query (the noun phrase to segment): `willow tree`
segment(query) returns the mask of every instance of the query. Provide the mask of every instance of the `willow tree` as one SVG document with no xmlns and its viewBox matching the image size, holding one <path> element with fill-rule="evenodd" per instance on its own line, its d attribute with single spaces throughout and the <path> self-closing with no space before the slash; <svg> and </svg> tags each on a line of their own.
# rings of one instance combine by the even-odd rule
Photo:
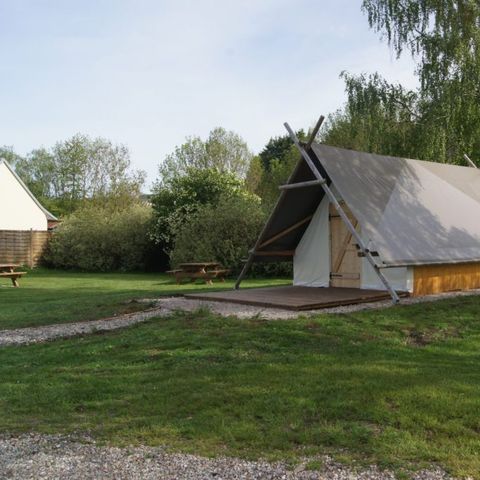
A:
<svg viewBox="0 0 480 480">
<path fill-rule="evenodd" d="M 322 134 L 322 140 L 326 143 L 356 150 L 408 157 L 418 155 L 419 134 L 417 121 L 419 117 L 418 108 L 419 103 L 417 94 L 404 88 L 398 84 L 390 84 L 377 74 L 355 76 L 344 72 L 341 76 L 345 81 L 347 97 L 347 102 L 344 110 L 340 110 L 328 117 L 326 128 Z"/>
<path fill-rule="evenodd" d="M 407 92 L 388 83 L 376 82 L 376 93 L 372 97 L 381 99 L 386 110 L 393 109 L 399 114 L 405 113 L 405 106 L 410 110 L 410 137 L 417 156 L 448 162 L 461 163 L 464 151 L 476 158 L 480 158 L 480 5 L 478 0 L 364 0 L 362 7 L 368 18 L 369 25 L 384 38 L 399 58 L 403 54 L 411 54 L 416 62 L 416 71 L 420 85 L 417 92 Z M 353 101 L 350 93 L 346 113 L 361 116 L 373 105 Z M 362 92 L 372 88 L 372 79 L 357 77 L 356 81 Z M 388 112 L 382 110 L 378 112 L 382 119 Z M 405 98 L 412 100 L 408 105 L 404 104 Z M 347 81 L 347 93 L 350 88 Z"/>
<path fill-rule="evenodd" d="M 432 141 L 433 153 L 443 153 L 443 161 L 453 161 L 459 159 L 463 150 L 477 156 L 480 154 L 480 3 L 476 0 L 364 0 L 362 8 L 367 15 L 370 26 L 383 35 L 399 57 L 405 51 L 409 51 L 417 60 L 417 73 L 419 77 L 421 98 L 428 106 L 423 113 L 423 121 L 434 127 Z"/>
</svg>

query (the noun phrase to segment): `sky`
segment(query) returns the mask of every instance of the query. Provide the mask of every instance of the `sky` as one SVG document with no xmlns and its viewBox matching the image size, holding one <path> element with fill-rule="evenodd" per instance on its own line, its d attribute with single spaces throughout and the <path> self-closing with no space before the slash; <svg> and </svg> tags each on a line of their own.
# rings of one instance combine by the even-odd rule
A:
<svg viewBox="0 0 480 480">
<path fill-rule="evenodd" d="M 205 138 L 213 127 L 221 126 L 239 133 L 257 154 L 271 137 L 284 134 L 283 122 L 288 121 L 295 130 L 312 126 L 320 114 L 329 114 L 345 103 L 344 83 L 338 76 L 343 70 L 357 74 L 377 71 L 388 80 L 413 88 L 416 84 L 413 61 L 407 55 L 398 60 L 378 34 L 369 29 L 366 17 L 361 11 L 361 0 L 24 0 L 0 0 L 0 145 L 12 146 L 17 153 L 24 154 L 40 146 L 48 147 L 77 133 L 103 137 L 130 147 L 132 167 L 147 171 L 149 185 L 155 179 L 160 162 L 189 136 L 196 135 Z"/>
</svg>

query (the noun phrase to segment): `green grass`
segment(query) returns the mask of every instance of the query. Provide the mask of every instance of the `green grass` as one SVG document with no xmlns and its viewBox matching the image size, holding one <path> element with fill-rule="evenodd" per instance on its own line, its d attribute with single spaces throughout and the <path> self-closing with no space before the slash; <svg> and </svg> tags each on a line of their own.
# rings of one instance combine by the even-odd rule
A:
<svg viewBox="0 0 480 480">
<path fill-rule="evenodd" d="M 193 290 L 213 290 L 233 287 L 233 279 L 223 283 L 217 282 L 211 287 L 201 283 L 176 285 L 170 276 L 163 274 L 101 274 L 77 273 L 38 269 L 30 272 L 20 280 L 20 289 L 11 288 L 11 283 L 9 279 L 0 280 L 0 329 L 8 329 L 102 318 L 121 313 L 126 313 L 148 307 L 146 304 L 128 303 L 135 298 L 154 298 L 164 295 L 176 294 Z M 244 284 L 247 287 L 286 283 L 288 280 L 246 280 Z"/>
<path fill-rule="evenodd" d="M 0 429 L 6 431 L 89 432 L 100 440 L 115 444 L 165 444 L 175 449 L 210 455 L 238 455 L 249 458 L 267 457 L 294 460 L 302 456 L 329 453 L 348 462 L 375 463 L 397 469 L 420 468 L 436 462 L 454 474 L 480 478 L 480 298 L 466 297 L 431 303 L 344 315 L 327 315 L 292 321 L 278 321 L 223 319 L 205 311 L 179 314 L 119 331 L 38 345 L 0 348 Z"/>
</svg>

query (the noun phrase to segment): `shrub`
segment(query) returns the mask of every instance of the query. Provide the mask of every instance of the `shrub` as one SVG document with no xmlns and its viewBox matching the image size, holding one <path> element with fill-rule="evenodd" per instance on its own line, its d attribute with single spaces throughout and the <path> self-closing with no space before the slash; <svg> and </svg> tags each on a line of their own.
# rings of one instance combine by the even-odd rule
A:
<svg viewBox="0 0 480 480">
<path fill-rule="evenodd" d="M 222 196 L 228 195 L 235 196 L 241 195 L 245 192 L 243 181 L 237 178 L 234 174 L 226 172 L 220 172 L 214 169 L 188 168 L 185 173 L 156 184 L 151 198 L 153 210 L 153 219 L 150 234 L 151 239 L 163 250 L 168 253 L 172 250 L 179 224 L 182 224 L 195 213 L 198 208 L 207 204 L 215 205 Z"/>
<path fill-rule="evenodd" d="M 121 209 L 113 210 L 109 207 L 89 206 L 75 212 L 63 221 L 54 234 L 44 255 L 44 262 L 47 266 L 66 269 L 79 269 L 89 271 L 128 271 L 141 269 L 145 267 L 146 252 L 149 250 L 148 230 L 151 220 L 151 207 L 141 203 L 137 202 Z"/>
<path fill-rule="evenodd" d="M 199 207 L 196 212 L 176 228 L 174 246 L 170 257 L 172 266 L 183 262 L 200 261 L 217 261 L 237 273 L 242 265 L 242 259 L 248 255 L 248 251 L 254 244 L 265 219 L 259 200 L 255 195 L 244 195 L 242 196 L 223 196 L 215 205 L 207 204 Z"/>
</svg>

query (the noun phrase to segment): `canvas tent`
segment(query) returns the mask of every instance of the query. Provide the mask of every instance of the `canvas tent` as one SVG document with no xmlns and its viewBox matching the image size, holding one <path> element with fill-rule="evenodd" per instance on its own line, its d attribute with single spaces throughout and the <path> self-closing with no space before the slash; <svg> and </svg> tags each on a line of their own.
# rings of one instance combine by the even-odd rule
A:
<svg viewBox="0 0 480 480">
<path fill-rule="evenodd" d="M 31 192 L 15 171 L 6 160 L 0 158 L 0 230 L 28 230 L 47 231 L 49 222 L 56 222 L 59 220 L 42 206 L 38 200 Z"/>
<path fill-rule="evenodd" d="M 473 168 L 371 154 L 338 148 L 312 142 L 306 145 L 297 144 L 302 154 L 302 158 L 281 193 L 277 204 L 254 248 L 242 276 L 253 261 L 272 261 L 293 260 L 295 285 L 318 287 L 339 286 L 363 288 L 388 289 L 395 298 L 395 291 L 407 291 L 418 294 L 457 289 L 480 287 L 480 171 Z"/>
<path fill-rule="evenodd" d="M 24 264 L 33 267 L 38 263 L 49 237 L 49 229 L 58 222 L 57 218 L 45 209 L 20 178 L 8 162 L 0 158 L 0 264 Z"/>
</svg>

